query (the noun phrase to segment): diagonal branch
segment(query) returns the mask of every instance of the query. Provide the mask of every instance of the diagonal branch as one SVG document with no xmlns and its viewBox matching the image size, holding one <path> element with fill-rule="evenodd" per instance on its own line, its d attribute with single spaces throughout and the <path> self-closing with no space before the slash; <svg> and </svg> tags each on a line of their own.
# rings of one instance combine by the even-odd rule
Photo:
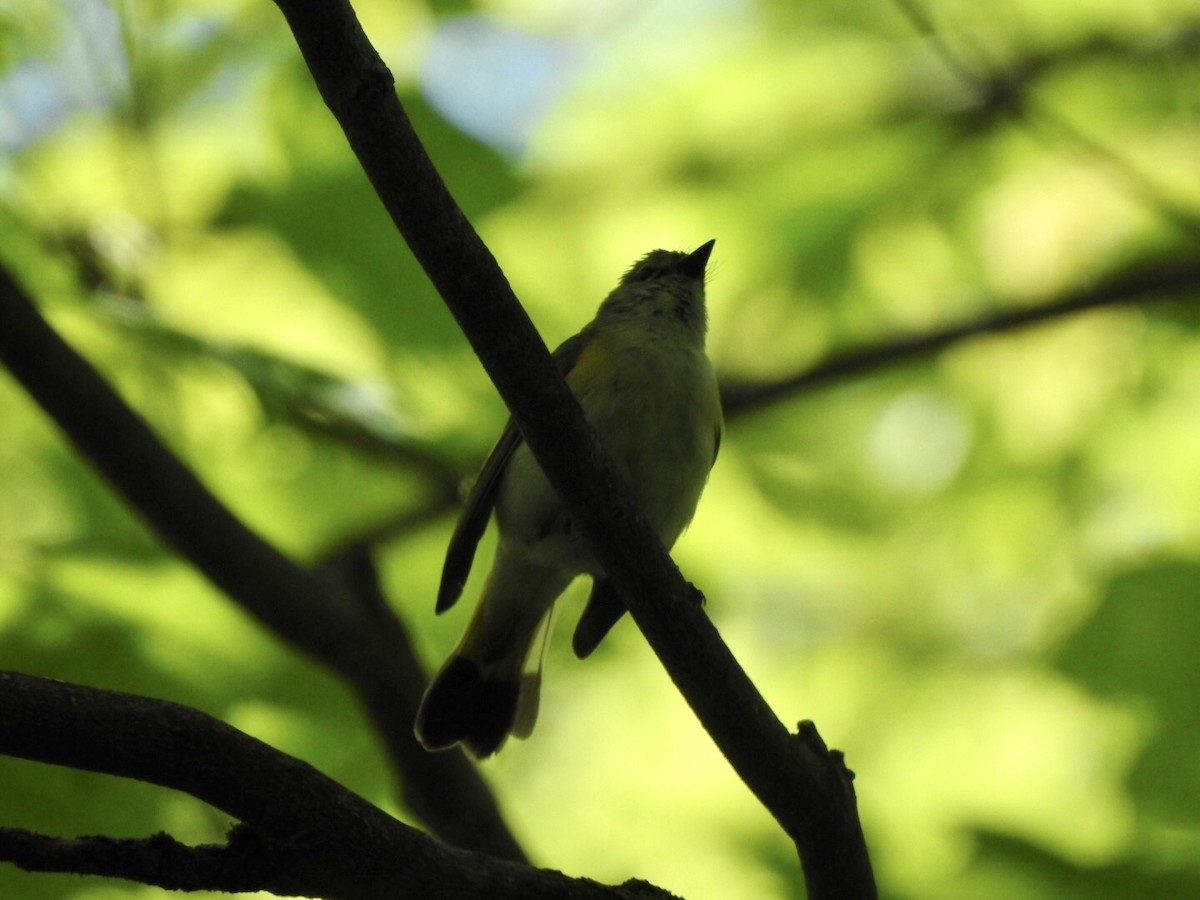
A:
<svg viewBox="0 0 1200 900">
<path fill-rule="evenodd" d="M 178 889 L 267 890 L 280 895 L 360 900 L 394 900 L 398 897 L 447 898 L 630 898 L 635 893 L 448 846 L 398 821 L 312 767 L 194 709 L 174 703 L 9 672 L 0 672 L 0 754 L 140 780 L 187 793 L 241 821 L 224 847 L 186 847 L 163 835 L 140 841 L 116 841 L 106 838 L 56 839 L 12 829 L 0 830 L 0 858 L 36 870 L 105 874 Z M 647 886 L 638 896 L 665 898 L 666 893 Z"/>
<path fill-rule="evenodd" d="M 756 382 L 722 381 L 722 398 L 727 418 L 750 413 L 788 397 L 842 380 L 926 356 L 973 337 L 1017 330 L 1101 307 L 1169 300 L 1187 292 L 1200 292 L 1200 262 L 1190 258 L 1141 265 L 1136 271 L 1130 271 L 1063 297 L 1004 311 L 922 334 L 898 338 L 836 354 L 817 364 L 776 380 Z"/>
<path fill-rule="evenodd" d="M 813 900 L 874 897 L 876 893 L 850 781 L 839 756 L 828 752 L 808 727 L 799 738 L 787 732 L 734 659 L 632 499 L 631 492 L 600 449 L 579 408 L 496 263 L 449 194 L 419 142 L 393 90 L 392 78 L 345 1 L 277 0 L 324 99 L 339 122 L 389 214 L 464 331 L 546 473 L 590 543 L 599 562 L 625 598 L 633 616 L 679 689 L 736 771 L 796 843 Z"/>
<path fill-rule="evenodd" d="M 517 860 L 525 857 L 504 823 L 494 798 L 474 767 L 459 754 L 426 755 L 411 734 L 411 725 L 426 679 L 401 623 L 384 603 L 366 603 L 345 581 L 316 575 L 293 562 L 249 528 L 213 496 L 91 366 L 53 331 L 7 272 L 0 268 L 0 360 L 119 494 L 170 545 L 246 611 L 301 652 L 336 671 L 353 686 L 370 715 L 399 774 L 403 802 L 434 831 L 454 844 Z"/>
</svg>

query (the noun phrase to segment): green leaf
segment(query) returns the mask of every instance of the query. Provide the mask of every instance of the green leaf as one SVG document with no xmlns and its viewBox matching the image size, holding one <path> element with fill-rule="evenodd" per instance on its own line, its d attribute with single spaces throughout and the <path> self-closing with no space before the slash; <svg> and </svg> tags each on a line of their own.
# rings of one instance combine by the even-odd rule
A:
<svg viewBox="0 0 1200 900">
<path fill-rule="evenodd" d="M 1152 736 L 1131 777 L 1130 788 L 1153 817 L 1200 827 L 1200 717 L 1197 713 L 1197 700 L 1200 696 L 1200 668 L 1197 664 L 1197 637 L 1200 633 L 1200 565 L 1167 561 L 1122 574 L 1112 581 L 1095 614 L 1062 648 L 1057 663 L 1067 673 L 1100 694 L 1122 701 L 1145 713 L 1151 722 Z"/>
</svg>

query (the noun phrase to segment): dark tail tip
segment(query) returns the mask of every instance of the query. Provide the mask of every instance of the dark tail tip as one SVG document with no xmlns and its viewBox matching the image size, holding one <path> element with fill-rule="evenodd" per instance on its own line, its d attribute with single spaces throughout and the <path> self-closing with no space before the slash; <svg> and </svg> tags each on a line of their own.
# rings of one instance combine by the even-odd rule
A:
<svg viewBox="0 0 1200 900">
<path fill-rule="evenodd" d="M 475 663 L 461 656 L 452 656 L 438 674 L 426 692 L 416 718 L 415 733 L 422 744 L 428 750 L 442 750 L 461 742 L 474 757 L 483 758 L 495 753 L 502 745 L 513 727 L 517 706 L 520 683 L 486 678 Z"/>
</svg>

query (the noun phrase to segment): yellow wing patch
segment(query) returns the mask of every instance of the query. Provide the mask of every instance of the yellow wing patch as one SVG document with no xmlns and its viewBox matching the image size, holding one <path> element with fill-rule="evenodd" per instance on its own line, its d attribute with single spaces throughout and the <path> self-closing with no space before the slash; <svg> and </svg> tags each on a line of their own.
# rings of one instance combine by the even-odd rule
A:
<svg viewBox="0 0 1200 900">
<path fill-rule="evenodd" d="M 576 395 L 586 393 L 595 386 L 598 381 L 609 376 L 612 364 L 611 355 L 607 350 L 604 339 L 600 337 L 592 337 L 583 348 L 571 369 L 566 375 L 566 381 Z"/>
</svg>

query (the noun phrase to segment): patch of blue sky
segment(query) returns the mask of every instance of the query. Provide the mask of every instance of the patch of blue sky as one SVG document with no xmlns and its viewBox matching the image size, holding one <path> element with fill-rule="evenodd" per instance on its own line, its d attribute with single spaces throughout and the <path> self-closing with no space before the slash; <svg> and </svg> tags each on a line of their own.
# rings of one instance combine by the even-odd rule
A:
<svg viewBox="0 0 1200 900">
<path fill-rule="evenodd" d="M 12 153 L 56 129 L 76 113 L 118 108 L 130 102 L 134 79 L 127 43 L 129 24 L 122 21 L 123 14 L 111 0 L 50 0 L 53 38 L 30 35 L 26 41 L 29 49 L 0 74 L 0 150 Z M 156 62 L 184 50 L 200 51 L 220 37 L 220 23 L 216 18 L 188 13 L 166 16 L 146 26 L 146 30 L 132 32 L 132 40 L 143 46 Z M 197 98 L 220 91 L 220 77 L 229 66 L 224 66 L 190 89 Z"/>
<path fill-rule="evenodd" d="M 76 112 L 103 108 L 127 94 L 129 87 L 129 71 L 122 41 L 119 15 L 106 0 L 61 0 L 56 39 L 45 55 L 16 60 L 0 77 L 0 150 L 13 152 L 56 128 L 68 117 Z"/>
<path fill-rule="evenodd" d="M 510 156 L 520 156 L 534 128 L 573 81 L 583 59 L 582 42 L 576 37 L 536 34 L 483 15 L 472 15 L 442 21 L 431 36 L 419 75 L 421 88 L 429 102 L 447 119 L 468 134 Z"/>
<path fill-rule="evenodd" d="M 528 145 L 533 130 L 563 95 L 583 80 L 599 78 L 642 82 L 667 68 L 675 70 L 692 57 L 704 57 L 714 40 L 733 40 L 758 19 L 753 0 L 604 0 L 582 4 L 560 21 L 557 33 L 537 33 L 483 13 L 441 20 L 429 39 L 419 76 L 420 85 L 430 104 L 465 132 L 511 156 L 519 157 Z"/>
</svg>

